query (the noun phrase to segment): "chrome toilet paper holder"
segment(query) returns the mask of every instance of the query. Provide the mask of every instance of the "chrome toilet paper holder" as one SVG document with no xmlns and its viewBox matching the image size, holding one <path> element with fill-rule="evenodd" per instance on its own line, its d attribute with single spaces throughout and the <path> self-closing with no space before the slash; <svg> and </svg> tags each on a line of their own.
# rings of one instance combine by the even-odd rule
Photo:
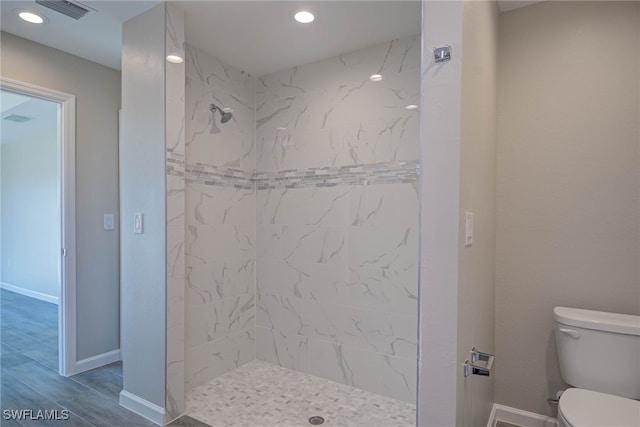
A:
<svg viewBox="0 0 640 427">
<path fill-rule="evenodd" d="M 474 347 L 471 351 L 471 361 L 467 360 L 463 366 L 464 372 L 464 376 L 467 377 L 471 375 L 490 376 L 494 361 L 495 357 L 493 354 L 486 353 L 478 351 Z"/>
</svg>

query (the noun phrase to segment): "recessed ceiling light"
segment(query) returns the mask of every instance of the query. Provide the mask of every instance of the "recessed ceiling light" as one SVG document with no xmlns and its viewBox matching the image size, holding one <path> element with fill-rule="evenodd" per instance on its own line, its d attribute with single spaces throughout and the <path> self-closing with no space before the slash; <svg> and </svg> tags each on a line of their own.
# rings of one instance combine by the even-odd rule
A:
<svg viewBox="0 0 640 427">
<path fill-rule="evenodd" d="M 167 54 L 166 60 L 172 63 L 179 64 L 183 62 L 183 58 L 177 55 L 172 54 L 168 55 Z"/>
<path fill-rule="evenodd" d="M 33 12 L 29 11 L 22 11 L 18 13 L 18 15 L 21 19 L 27 22 L 35 24 L 40 24 L 44 22 L 44 19 L 39 15 Z"/>
<path fill-rule="evenodd" d="M 313 13 L 309 11 L 305 10 L 300 10 L 302 11 L 299 11 L 294 14 L 294 18 L 297 22 L 305 24 L 312 23 L 315 19 L 315 17 Z"/>
<path fill-rule="evenodd" d="M 382 81 L 382 75 L 378 74 L 374 74 L 370 76 L 370 80 L 376 82 Z"/>
<path fill-rule="evenodd" d="M 411 104 L 404 107 L 408 110 L 415 110 L 419 108 L 418 105 L 412 104 Z"/>
</svg>

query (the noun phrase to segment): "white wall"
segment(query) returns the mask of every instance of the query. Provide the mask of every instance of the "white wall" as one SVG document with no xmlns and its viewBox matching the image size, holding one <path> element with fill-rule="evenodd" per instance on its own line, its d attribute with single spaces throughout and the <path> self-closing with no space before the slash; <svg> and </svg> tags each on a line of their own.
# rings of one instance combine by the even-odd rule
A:
<svg viewBox="0 0 640 427">
<path fill-rule="evenodd" d="M 58 131 L 55 126 L 36 135 L 30 135 L 25 139 L 1 142 L 1 193 L 3 207 L 0 226 L 3 230 L 1 244 L 3 248 L 0 282 L 11 290 L 42 298 L 52 302 L 58 299 L 60 288 L 60 268 L 61 226 L 59 192 Z M 57 120 L 57 104 L 47 101 L 48 106 L 46 114 L 53 116 L 53 123 Z"/>
<path fill-rule="evenodd" d="M 118 222 L 114 231 L 103 231 L 103 213 L 118 213 L 118 112 L 120 104 L 120 72 L 3 32 L 1 39 L 2 60 L 0 74 L 5 77 L 76 95 L 76 201 L 77 299 L 76 303 L 77 321 L 77 360 L 119 349 L 119 249 Z"/>
<path fill-rule="evenodd" d="M 458 249 L 460 188 L 460 124 L 461 102 L 462 2 L 434 1 L 423 1 L 421 133 L 421 176 L 420 199 L 421 203 L 420 222 L 421 231 L 420 254 L 419 372 L 418 381 L 418 425 L 432 427 L 456 426 L 457 375 L 460 368 L 457 363 L 458 299 Z M 453 54 L 450 62 L 436 64 L 433 59 L 433 47 L 446 45 L 452 46 Z"/>
<path fill-rule="evenodd" d="M 125 396 L 133 395 L 159 408 L 165 408 L 166 340 L 166 261 L 165 110 L 165 4 L 161 4 L 126 22 L 123 27 L 122 76 L 122 126 L 120 154 L 121 219 L 123 223 L 121 236 L 122 332 L 123 383 Z M 133 233 L 134 213 L 144 213 L 143 234 Z M 124 400 L 122 393 L 120 402 L 133 409 L 130 400 Z M 155 421 L 163 420 L 163 412 L 153 414 Z"/>
<path fill-rule="evenodd" d="M 639 119 L 640 35 L 640 4 L 636 2 L 547 2 L 502 14 L 500 18 L 499 50 L 496 315 L 496 402 L 546 415 L 554 413 L 544 399 L 567 387 L 560 378 L 552 327 L 554 305 L 633 314 L 640 314 L 640 217 Z"/>
<path fill-rule="evenodd" d="M 493 294 L 494 218 L 496 41 L 497 13 L 495 2 L 469 2 L 425 1 L 423 5 L 423 54 L 421 164 L 422 168 L 421 189 L 420 346 L 420 358 L 418 398 L 418 426 L 486 426 L 493 397 L 492 383 L 489 378 L 473 376 L 464 379 L 462 366 L 473 346 L 484 351 L 493 352 Z M 474 246 L 464 248 L 464 215 L 467 210 L 475 214 Z M 452 45 L 452 61 L 440 64 L 434 63 L 432 47 Z"/>
</svg>

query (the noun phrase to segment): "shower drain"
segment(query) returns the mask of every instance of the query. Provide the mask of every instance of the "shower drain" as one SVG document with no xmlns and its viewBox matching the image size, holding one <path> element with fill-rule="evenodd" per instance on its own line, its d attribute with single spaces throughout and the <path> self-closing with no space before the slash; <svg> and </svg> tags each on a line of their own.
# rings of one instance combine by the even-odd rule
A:
<svg viewBox="0 0 640 427">
<path fill-rule="evenodd" d="M 325 421 L 325 419 L 323 417 L 319 416 L 313 416 L 309 418 L 308 422 L 313 425 L 320 425 L 324 423 Z"/>
</svg>

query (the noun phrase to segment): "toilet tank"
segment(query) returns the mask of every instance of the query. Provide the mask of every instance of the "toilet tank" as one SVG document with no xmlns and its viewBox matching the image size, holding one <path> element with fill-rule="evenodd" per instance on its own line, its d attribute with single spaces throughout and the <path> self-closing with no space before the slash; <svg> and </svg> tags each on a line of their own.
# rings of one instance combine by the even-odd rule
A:
<svg viewBox="0 0 640 427">
<path fill-rule="evenodd" d="M 575 387 L 616 395 L 636 400 L 640 399 L 640 316 L 627 315 L 563 307 L 554 307 L 554 332 L 562 378 L 566 382 Z"/>
</svg>

